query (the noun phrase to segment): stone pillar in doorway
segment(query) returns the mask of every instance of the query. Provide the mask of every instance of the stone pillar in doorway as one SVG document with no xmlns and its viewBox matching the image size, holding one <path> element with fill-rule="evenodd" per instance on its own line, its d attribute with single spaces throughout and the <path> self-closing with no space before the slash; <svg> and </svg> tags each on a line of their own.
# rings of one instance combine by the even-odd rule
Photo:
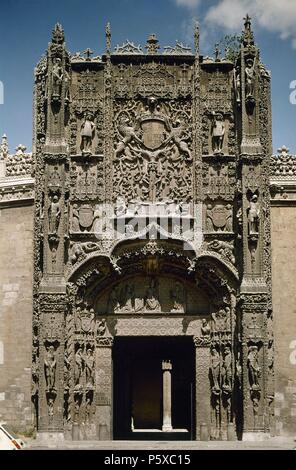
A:
<svg viewBox="0 0 296 470">
<path fill-rule="evenodd" d="M 209 377 L 210 355 L 210 341 L 205 341 L 205 338 L 193 337 L 196 355 L 196 368 L 195 375 L 196 379 L 195 388 L 195 418 L 196 440 L 210 440 L 210 426 L 211 414 L 210 401 L 211 399 Z"/>
<path fill-rule="evenodd" d="M 106 441 L 107 440 L 112 440 L 112 355 L 113 337 L 97 337 L 96 360 L 96 423 L 98 440 Z"/>
<path fill-rule="evenodd" d="M 167 360 L 162 361 L 163 379 L 163 422 L 162 429 L 164 432 L 168 432 L 172 431 L 172 413 L 171 415 L 172 407 L 172 391 L 171 382 L 172 362 Z"/>
</svg>

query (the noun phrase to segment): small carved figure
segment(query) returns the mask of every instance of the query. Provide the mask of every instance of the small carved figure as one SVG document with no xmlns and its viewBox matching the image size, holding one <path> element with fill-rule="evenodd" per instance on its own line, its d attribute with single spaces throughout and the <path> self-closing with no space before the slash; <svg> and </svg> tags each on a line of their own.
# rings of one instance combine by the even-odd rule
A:
<svg viewBox="0 0 296 470">
<path fill-rule="evenodd" d="M 49 233 L 53 234 L 57 234 L 60 221 L 61 213 L 60 201 L 58 196 L 54 195 L 52 199 L 52 201 L 49 206 L 48 212 L 49 220 Z"/>
<path fill-rule="evenodd" d="M 156 311 L 160 312 L 161 308 L 160 303 L 158 297 L 159 297 L 158 292 L 158 284 L 156 279 L 152 278 L 150 282 L 150 284 L 146 292 L 145 301 L 145 308 L 149 311 Z"/>
<path fill-rule="evenodd" d="M 242 374 L 241 357 L 240 352 L 238 352 L 237 357 L 235 364 L 235 372 L 238 384 L 239 389 L 241 389 L 242 385 Z"/>
<path fill-rule="evenodd" d="M 94 384 L 94 367 L 95 361 L 93 351 L 92 349 L 88 348 L 86 352 L 85 363 L 86 382 L 86 386 L 93 386 Z"/>
<path fill-rule="evenodd" d="M 213 384 L 213 391 L 215 392 L 219 392 L 220 390 L 220 369 L 221 364 L 220 355 L 218 351 L 214 346 L 212 349 L 211 347 L 211 369 L 210 367 Z"/>
<path fill-rule="evenodd" d="M 231 390 L 232 380 L 232 360 L 231 351 L 230 349 L 227 345 L 224 350 L 224 355 L 222 367 L 222 389 L 225 391 L 229 391 Z"/>
<path fill-rule="evenodd" d="M 210 204 L 207 205 L 206 216 L 206 230 L 209 231 L 214 231 L 214 227 L 212 217 L 212 212 L 213 206 Z"/>
<path fill-rule="evenodd" d="M 249 230 L 249 234 L 251 235 L 258 234 L 259 232 L 259 220 L 260 212 L 258 200 L 258 197 L 255 193 L 251 198 L 249 205 L 248 214 Z"/>
<path fill-rule="evenodd" d="M 174 289 L 171 290 L 171 298 L 173 301 L 173 307 L 171 311 L 172 312 L 184 313 L 184 304 L 185 300 L 184 295 L 184 290 L 183 286 L 180 282 L 176 282 Z"/>
<path fill-rule="evenodd" d="M 91 154 L 92 152 L 92 145 L 95 134 L 95 130 L 96 128 L 91 114 L 90 113 L 86 113 L 85 118 L 81 126 L 81 149 L 83 153 Z"/>
<path fill-rule="evenodd" d="M 255 72 L 255 63 L 252 59 L 248 59 L 246 63 L 245 71 L 246 83 L 246 98 L 253 98 L 254 96 L 254 92 Z"/>
<path fill-rule="evenodd" d="M 55 387 L 56 365 L 57 365 L 56 360 L 55 348 L 52 345 L 47 348 L 47 353 L 44 360 L 45 378 L 46 378 L 47 390 L 52 391 Z"/>
<path fill-rule="evenodd" d="M 60 58 L 55 58 L 54 61 L 52 71 L 52 98 L 55 102 L 61 99 L 62 86 L 64 74 L 63 76 L 63 69 L 61 65 L 62 62 Z"/>
<path fill-rule="evenodd" d="M 208 323 L 206 319 L 202 319 L 201 332 L 203 338 L 209 338 L 211 331 L 210 325 Z"/>
<path fill-rule="evenodd" d="M 106 321 L 105 319 L 101 319 L 103 320 L 99 321 L 97 329 L 97 335 L 101 337 L 104 336 L 105 336 L 107 327 L 106 325 Z"/>
<path fill-rule="evenodd" d="M 126 117 L 122 117 L 119 126 L 119 131 L 122 136 L 122 140 L 119 142 L 115 151 L 115 157 L 119 156 L 125 149 L 128 144 L 133 140 L 137 142 L 141 142 L 141 141 L 135 132 L 135 128 L 131 125 L 130 120 Z"/>
<path fill-rule="evenodd" d="M 247 364 L 249 372 L 249 378 L 250 386 L 251 390 L 258 390 L 260 389 L 259 382 L 260 369 L 259 365 L 258 354 L 258 347 L 256 346 L 250 346 L 249 349 L 248 353 Z"/>
<path fill-rule="evenodd" d="M 133 312 L 135 308 L 135 293 L 134 284 L 127 283 L 129 284 L 126 284 L 122 291 L 122 295 L 121 295 L 123 307 L 121 308 L 121 312 Z"/>
<path fill-rule="evenodd" d="M 82 348 L 79 347 L 75 355 L 75 385 L 81 385 L 82 373 L 83 368 L 84 364 L 84 360 L 83 355 Z"/>
<path fill-rule="evenodd" d="M 225 125 L 223 115 L 220 113 L 216 113 L 218 114 L 213 113 L 213 117 L 212 136 L 213 152 L 221 154 L 222 153 L 224 137 L 225 133 Z"/>
<path fill-rule="evenodd" d="M 74 204 L 72 210 L 72 232 L 80 232 L 79 218 L 79 214 L 78 205 L 76 204 Z"/>
<path fill-rule="evenodd" d="M 190 161 L 192 159 L 191 152 L 189 148 L 187 143 L 182 138 L 184 134 L 184 126 L 179 119 L 177 119 L 171 130 L 171 136 L 173 140 L 177 146 L 181 154 L 185 154 Z"/>
</svg>

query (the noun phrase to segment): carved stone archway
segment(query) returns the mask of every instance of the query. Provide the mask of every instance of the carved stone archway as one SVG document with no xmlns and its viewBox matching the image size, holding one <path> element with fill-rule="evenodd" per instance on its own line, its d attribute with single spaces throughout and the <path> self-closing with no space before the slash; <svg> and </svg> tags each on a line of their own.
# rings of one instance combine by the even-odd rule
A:
<svg viewBox="0 0 296 470">
<path fill-rule="evenodd" d="M 235 317 L 237 280 L 232 272 L 216 258 L 205 253 L 199 257 L 192 253 L 185 257 L 174 245 L 158 241 L 140 242 L 128 246 L 120 253 L 115 253 L 108 259 L 93 256 L 74 272 L 68 283 L 68 297 L 69 309 L 66 318 L 66 353 L 69 358 L 68 386 L 65 390 L 65 422 L 76 431 L 83 424 L 85 438 L 112 439 L 112 348 L 115 337 L 191 337 L 195 347 L 195 411 L 195 439 L 213 438 L 226 439 L 235 416 L 232 399 L 233 390 L 235 386 L 234 355 L 237 350 Z"/>
</svg>

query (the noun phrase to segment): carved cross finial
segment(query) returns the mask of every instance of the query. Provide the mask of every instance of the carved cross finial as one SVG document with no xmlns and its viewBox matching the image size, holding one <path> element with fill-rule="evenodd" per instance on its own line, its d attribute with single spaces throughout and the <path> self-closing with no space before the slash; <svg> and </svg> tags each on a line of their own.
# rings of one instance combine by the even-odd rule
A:
<svg viewBox="0 0 296 470">
<path fill-rule="evenodd" d="M 155 34 L 150 34 L 150 36 L 148 38 L 147 43 L 145 47 L 147 50 L 147 54 L 152 55 L 158 54 L 158 50 L 160 49 L 159 42 Z"/>
<path fill-rule="evenodd" d="M 289 150 L 284 144 L 282 147 L 278 149 L 278 154 L 279 152 L 280 156 L 284 156 L 284 157 L 289 154 Z"/>
<path fill-rule="evenodd" d="M 91 59 L 91 55 L 95 54 L 94 53 L 90 48 L 88 48 L 82 53 L 84 54 L 87 61 L 90 61 Z"/>
<path fill-rule="evenodd" d="M 59 23 L 57 23 L 52 33 L 52 42 L 56 44 L 63 44 L 65 40 L 64 31 L 62 25 Z"/>
<path fill-rule="evenodd" d="M 110 22 L 108 22 L 106 26 L 105 32 L 106 36 L 106 51 L 107 55 L 110 55 L 111 53 L 111 29 Z"/>
<path fill-rule="evenodd" d="M 254 44 L 254 37 L 251 25 L 251 18 L 248 13 L 244 19 L 244 26 L 245 28 L 243 32 L 243 42 L 245 46 Z"/>
<path fill-rule="evenodd" d="M 222 61 L 221 60 L 221 51 L 219 47 L 219 45 L 217 42 L 215 45 L 214 53 L 215 57 L 215 61 L 218 62 Z"/>
</svg>

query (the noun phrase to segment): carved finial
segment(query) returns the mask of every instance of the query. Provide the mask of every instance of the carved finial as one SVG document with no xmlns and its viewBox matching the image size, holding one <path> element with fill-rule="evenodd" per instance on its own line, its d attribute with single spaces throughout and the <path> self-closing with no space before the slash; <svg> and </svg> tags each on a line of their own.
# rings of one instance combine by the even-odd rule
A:
<svg viewBox="0 0 296 470">
<path fill-rule="evenodd" d="M 52 33 L 52 43 L 59 44 L 63 44 L 65 40 L 64 31 L 60 23 L 57 23 Z"/>
<path fill-rule="evenodd" d="M 215 62 L 220 62 L 221 60 L 221 50 L 220 50 L 218 42 L 217 44 L 216 42 L 214 52 L 215 58 Z"/>
<path fill-rule="evenodd" d="M 110 22 L 108 22 L 106 26 L 105 32 L 106 36 L 106 54 L 109 55 L 111 54 L 111 29 Z"/>
<path fill-rule="evenodd" d="M 194 41 L 195 39 L 195 51 L 197 56 L 199 56 L 199 50 L 200 34 L 199 25 L 198 21 L 196 21 L 195 26 Z"/>
<path fill-rule="evenodd" d="M 279 152 L 280 156 L 284 156 L 284 157 L 288 155 L 289 154 L 289 150 L 284 144 L 282 147 L 278 149 L 278 154 Z"/>
<path fill-rule="evenodd" d="M 160 49 L 159 42 L 155 34 L 151 34 L 148 38 L 145 48 L 147 50 L 147 54 L 152 55 L 158 54 L 158 50 Z"/>
<path fill-rule="evenodd" d="M 2 137 L 0 148 L 0 160 L 3 159 L 4 159 L 8 156 L 9 150 L 8 146 L 8 142 L 6 134 L 5 133 Z"/>
<path fill-rule="evenodd" d="M 250 45 L 254 45 L 254 37 L 251 25 L 251 17 L 247 14 L 245 18 L 244 19 L 244 28 L 243 35 L 242 40 L 243 38 L 243 43 L 245 46 Z"/>
<path fill-rule="evenodd" d="M 91 59 L 91 54 L 92 56 L 94 52 L 89 48 L 87 48 L 83 53 L 85 56 L 86 61 L 90 61 Z"/>
</svg>

